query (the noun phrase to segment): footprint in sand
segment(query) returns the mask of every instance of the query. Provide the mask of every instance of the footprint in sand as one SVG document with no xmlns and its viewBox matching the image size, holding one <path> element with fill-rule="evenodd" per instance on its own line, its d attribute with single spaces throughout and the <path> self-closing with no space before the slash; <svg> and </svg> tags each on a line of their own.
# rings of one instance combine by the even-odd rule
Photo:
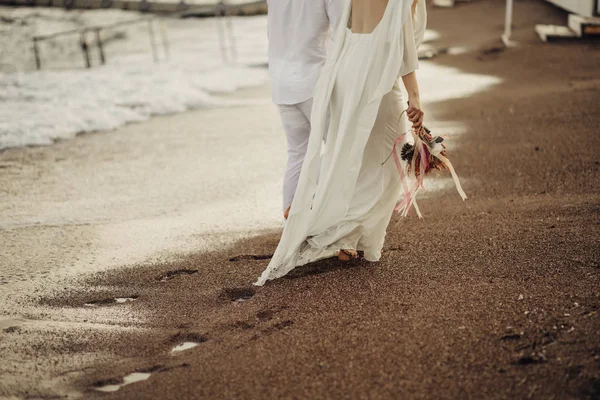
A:
<svg viewBox="0 0 600 400">
<path fill-rule="evenodd" d="M 195 347 L 199 346 L 199 343 L 193 342 L 184 342 L 172 348 L 171 353 L 176 353 L 188 350 Z"/>
<path fill-rule="evenodd" d="M 273 318 L 276 313 L 276 311 L 267 309 L 266 310 L 262 310 L 257 313 L 256 315 L 256 319 L 261 322 L 265 322 L 270 320 L 273 319 Z"/>
<path fill-rule="evenodd" d="M 208 340 L 205 336 L 197 333 L 190 332 L 186 333 L 180 331 L 179 333 L 171 337 L 169 341 L 171 343 L 178 343 L 171 349 L 171 353 L 174 354 L 196 347 Z"/>
<path fill-rule="evenodd" d="M 294 320 L 284 320 L 284 321 L 276 323 L 263 329 L 258 333 L 251 337 L 250 340 L 257 340 L 261 338 L 263 336 L 267 336 L 279 331 L 281 331 L 292 326 L 294 324 Z"/>
<path fill-rule="evenodd" d="M 121 383 L 109 383 L 96 387 L 95 390 L 103 392 L 114 392 L 118 391 L 121 387 L 137 382 L 144 381 L 150 378 L 152 374 L 148 372 L 135 372 L 127 375 L 123 378 Z"/>
<path fill-rule="evenodd" d="M 180 269 L 178 270 L 170 271 L 163 275 L 157 278 L 158 281 L 165 282 L 175 278 L 179 276 L 186 275 L 192 275 L 198 273 L 198 269 Z"/>
<path fill-rule="evenodd" d="M 107 298 L 99 300 L 95 300 L 88 302 L 87 302 L 83 305 L 86 307 L 96 307 L 105 305 L 116 304 L 121 304 L 134 301 L 138 299 L 139 296 L 135 295 L 133 296 L 127 297 Z"/>
<path fill-rule="evenodd" d="M 227 326 L 227 328 L 245 331 L 250 331 L 260 327 L 260 332 L 254 335 L 250 340 L 255 340 L 264 334 L 269 334 L 284 329 L 293 325 L 294 321 L 289 319 L 269 325 L 270 321 L 274 320 L 278 313 L 288 308 L 289 306 L 285 305 L 278 308 L 272 309 L 265 309 L 261 310 L 255 314 L 255 320 L 253 321 L 241 320 Z"/>
<path fill-rule="evenodd" d="M 221 291 L 220 298 L 234 302 L 241 303 L 239 302 L 244 302 L 250 300 L 254 296 L 256 292 L 253 288 L 248 287 L 246 288 L 226 288 Z"/>
<path fill-rule="evenodd" d="M 27 320 L 19 318 L 14 318 L 16 319 L 0 319 L 0 329 L 2 329 L 2 332 L 7 333 L 19 333 L 21 329 L 20 326 L 27 322 Z"/>
<path fill-rule="evenodd" d="M 94 386 L 94 390 L 102 392 L 115 392 L 124 386 L 149 379 L 152 374 L 168 371 L 178 368 L 185 368 L 189 367 L 189 364 L 185 363 L 179 365 L 167 367 L 163 365 L 159 365 L 144 369 L 140 369 L 125 376 L 121 379 L 114 378 L 97 382 Z"/>
<path fill-rule="evenodd" d="M 272 258 L 272 255 L 240 255 L 229 258 L 230 263 L 231 262 L 246 261 L 254 261 L 267 260 Z"/>
<path fill-rule="evenodd" d="M 265 322 L 270 320 L 274 318 L 275 315 L 289 308 L 289 306 L 285 304 L 283 304 L 278 307 L 270 309 L 264 309 L 259 311 L 256 315 L 256 319 L 260 321 L 261 322 Z"/>
<path fill-rule="evenodd" d="M 272 325 L 262 331 L 263 333 L 268 334 L 281 330 L 282 330 L 291 326 L 295 323 L 294 322 L 293 320 L 286 320 Z"/>
</svg>

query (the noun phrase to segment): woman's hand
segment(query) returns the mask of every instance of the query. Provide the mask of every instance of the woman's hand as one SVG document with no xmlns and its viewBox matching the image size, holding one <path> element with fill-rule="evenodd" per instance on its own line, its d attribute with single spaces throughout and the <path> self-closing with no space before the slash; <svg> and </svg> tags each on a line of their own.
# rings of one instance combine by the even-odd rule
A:
<svg viewBox="0 0 600 400">
<path fill-rule="evenodd" d="M 417 128 L 422 126 L 424 118 L 424 113 L 421 109 L 420 102 L 421 101 L 413 99 L 409 99 L 408 104 L 407 114 L 409 121 L 413 124 L 413 128 Z"/>
<path fill-rule="evenodd" d="M 414 128 L 418 128 L 422 126 L 424 117 L 424 113 L 421 109 L 418 84 L 416 78 L 416 74 L 414 71 L 402 77 L 403 82 L 405 87 L 408 94 L 408 104 L 407 115 Z"/>
</svg>

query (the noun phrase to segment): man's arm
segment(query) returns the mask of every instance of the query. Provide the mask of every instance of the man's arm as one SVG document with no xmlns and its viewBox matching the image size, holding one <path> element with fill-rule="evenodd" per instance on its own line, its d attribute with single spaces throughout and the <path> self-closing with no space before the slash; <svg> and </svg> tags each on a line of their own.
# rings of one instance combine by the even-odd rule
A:
<svg viewBox="0 0 600 400">
<path fill-rule="evenodd" d="M 344 0 L 325 0 L 325 7 L 327 15 L 331 26 L 335 29 L 340 21 L 343 8 Z"/>
</svg>

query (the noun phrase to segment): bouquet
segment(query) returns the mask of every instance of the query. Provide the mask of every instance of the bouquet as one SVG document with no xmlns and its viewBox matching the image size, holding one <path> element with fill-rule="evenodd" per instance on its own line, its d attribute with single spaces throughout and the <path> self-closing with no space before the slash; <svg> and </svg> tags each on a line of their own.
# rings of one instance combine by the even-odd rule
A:
<svg viewBox="0 0 600 400">
<path fill-rule="evenodd" d="M 407 133 L 404 133 L 395 140 L 392 151 L 388 159 L 393 155 L 404 189 L 404 199 L 398 202 L 395 210 L 406 217 L 412 206 L 414 206 L 418 216 L 423 218 L 416 202 L 416 197 L 420 189 L 424 189 L 424 177 L 434 170 L 441 171 L 450 171 L 457 189 L 463 200 L 468 199 L 461 186 L 457 175 L 451 163 L 446 156 L 446 146 L 443 144 L 444 138 L 432 135 L 430 130 L 423 126 L 411 128 L 414 143 L 405 143 L 400 152 L 400 156 L 398 156 L 397 146 L 402 142 Z M 406 166 L 403 168 L 400 159 L 406 162 Z M 409 177 L 412 178 L 412 187 L 410 186 Z"/>
</svg>

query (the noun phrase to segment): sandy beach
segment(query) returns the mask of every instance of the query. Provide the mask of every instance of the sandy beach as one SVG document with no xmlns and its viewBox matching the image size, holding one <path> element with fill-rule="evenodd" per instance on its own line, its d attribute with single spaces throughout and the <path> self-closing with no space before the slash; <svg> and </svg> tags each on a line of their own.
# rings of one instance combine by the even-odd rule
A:
<svg viewBox="0 0 600 400">
<path fill-rule="evenodd" d="M 46 147 L 14 148 L 0 152 L 0 398 L 244 399 L 600 399 L 600 135 L 600 41 L 592 39 L 541 44 L 532 30 L 535 23 L 566 23 L 565 12 L 537 0 L 519 1 L 515 16 L 515 49 L 500 46 L 504 1 L 478 0 L 450 9 L 431 8 L 429 26 L 440 35 L 427 44 L 441 53 L 423 66 L 423 76 L 430 77 L 429 101 L 424 90 L 428 125 L 438 134 L 449 133 L 449 153 L 470 199 L 463 204 L 446 177 L 436 180 L 420 204 L 425 220 L 395 218 L 390 226 L 383 259 L 377 264 L 326 261 L 295 270 L 291 275 L 260 288 L 251 285 L 266 266 L 281 233 L 279 190 L 285 157 L 285 140 L 266 84 L 218 97 L 223 101 L 210 108 L 157 117 L 108 132 L 86 134 Z M 442 71 L 444 88 L 430 85 Z M 183 343 L 187 350 L 172 352 Z"/>
</svg>

